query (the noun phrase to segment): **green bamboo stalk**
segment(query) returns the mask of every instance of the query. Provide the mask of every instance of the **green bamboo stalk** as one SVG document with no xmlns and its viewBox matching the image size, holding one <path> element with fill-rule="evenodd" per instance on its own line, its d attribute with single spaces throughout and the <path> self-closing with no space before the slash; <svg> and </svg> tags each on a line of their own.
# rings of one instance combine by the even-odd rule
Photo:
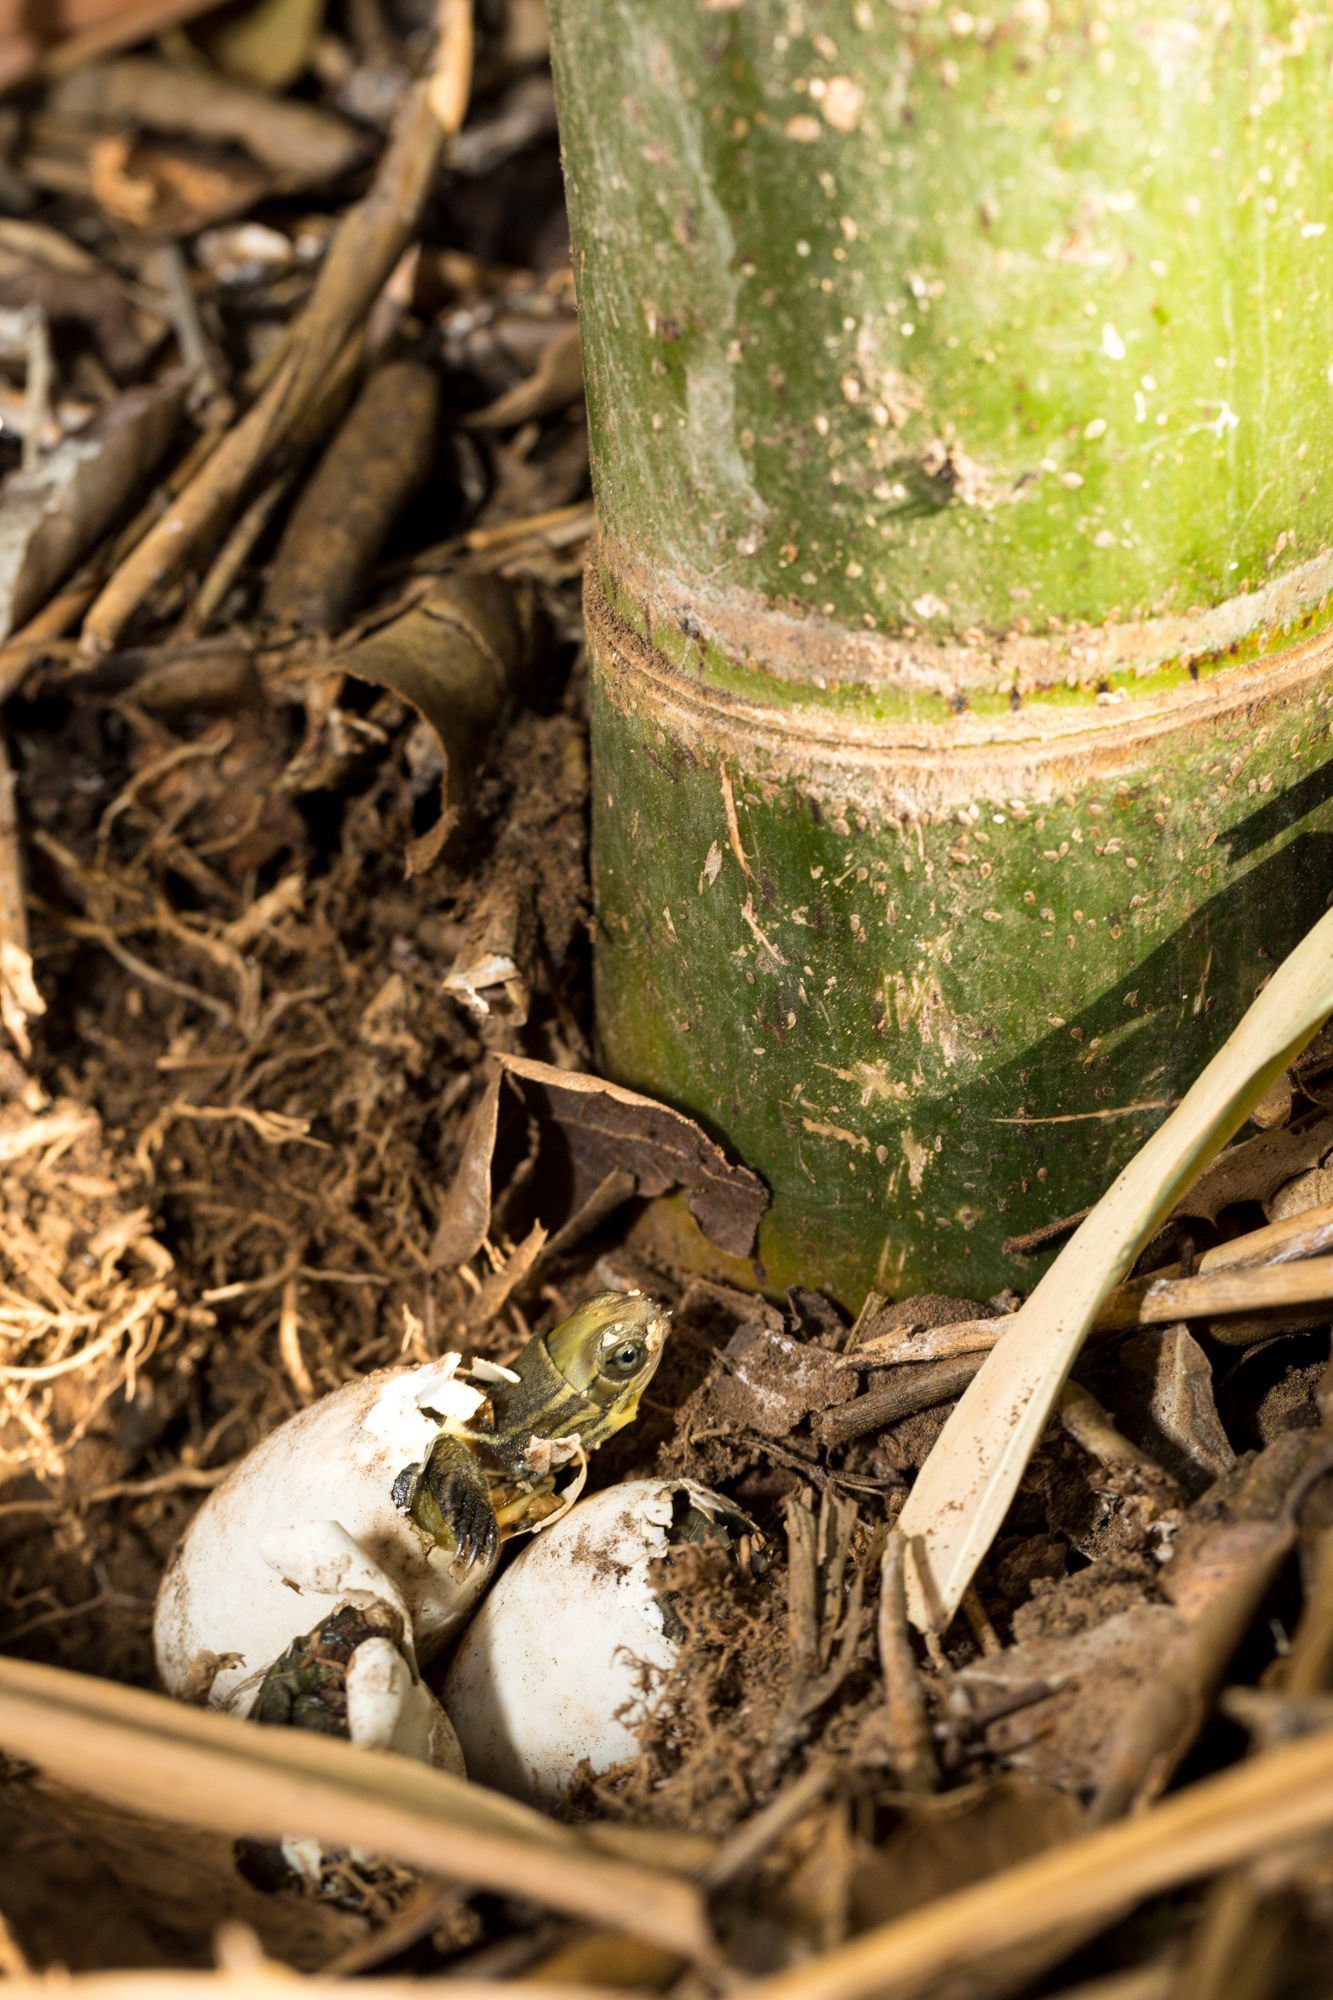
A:
<svg viewBox="0 0 1333 2000">
<path fill-rule="evenodd" d="M 754 1280 L 986 1292 L 1025 1273 L 1004 1242 L 1095 1198 L 1178 1097 L 1333 891 L 1330 743 L 1333 457 L 1323 439 L 1333 365 L 1326 90 L 1333 22 L 1281 0 L 1236 10 L 1135 0 L 1006 0 L 983 16 L 925 1 L 553 0 L 553 38 L 589 397 L 601 542 L 589 577 L 600 1037 L 610 1072 L 701 1117 L 774 1187 Z"/>
</svg>

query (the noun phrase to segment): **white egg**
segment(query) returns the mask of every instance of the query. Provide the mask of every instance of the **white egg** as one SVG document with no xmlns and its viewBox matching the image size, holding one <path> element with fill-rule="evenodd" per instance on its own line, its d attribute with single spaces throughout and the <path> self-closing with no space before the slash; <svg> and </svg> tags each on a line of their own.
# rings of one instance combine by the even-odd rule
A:
<svg viewBox="0 0 1333 2000">
<path fill-rule="evenodd" d="M 649 1479 L 617 1485 L 584 1500 L 539 1535 L 500 1577 L 470 1624 L 446 1673 L 441 1693 L 472 1779 L 529 1802 L 548 1805 L 560 1800 L 584 1759 L 597 1775 L 639 1755 L 633 1715 L 643 1710 L 645 1667 L 651 1680 L 671 1667 L 678 1644 L 669 1634 L 648 1571 L 671 1545 L 673 1520 L 691 1505 L 711 1520 L 752 1528 L 731 1502 L 689 1480 Z"/>
<path fill-rule="evenodd" d="M 421 1367 L 384 1371 L 353 1381 L 290 1419 L 256 1446 L 201 1506 L 174 1555 L 159 1589 L 154 1634 L 159 1673 L 168 1692 L 182 1696 L 193 1683 L 201 1654 L 223 1657 L 208 1696 L 211 1706 L 248 1713 L 264 1672 L 291 1644 L 348 1601 L 391 1603 L 404 1619 L 409 1675 L 459 1626 L 488 1580 L 495 1563 L 477 1562 L 461 1582 L 450 1574 L 448 1553 L 435 1548 L 395 1505 L 391 1491 L 401 1471 L 424 1458 L 443 1416 L 472 1417 L 484 1392 L 457 1377 L 457 1355 Z M 414 1741 L 427 1745 L 438 1728 L 415 1694 L 404 1694 L 398 1721 Z M 384 1737 L 386 1710 L 363 1704 L 368 1740 Z M 367 1662 L 366 1702 L 373 1678 Z"/>
</svg>

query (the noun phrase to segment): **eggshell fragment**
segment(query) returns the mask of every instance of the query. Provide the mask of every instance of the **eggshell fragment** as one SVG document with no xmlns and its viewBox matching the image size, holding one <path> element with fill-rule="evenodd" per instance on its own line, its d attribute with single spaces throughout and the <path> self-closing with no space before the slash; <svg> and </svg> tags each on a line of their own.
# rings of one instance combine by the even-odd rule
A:
<svg viewBox="0 0 1333 2000">
<path fill-rule="evenodd" d="M 359 1747 L 393 1751 L 464 1777 L 464 1762 L 457 1737 L 437 1699 L 413 1673 L 402 1653 L 386 1636 L 368 1639 L 355 1650 L 346 1675 L 348 1739 Z"/>
<path fill-rule="evenodd" d="M 667 1552 L 677 1497 L 713 1518 L 736 1519 L 735 1505 L 691 1481 L 667 1479 L 623 1483 L 584 1500 L 529 1544 L 501 1577 L 470 1624 L 445 1677 L 441 1695 L 473 1779 L 534 1804 L 556 1804 L 585 1759 L 596 1775 L 639 1755 L 632 1714 L 643 1710 L 645 1666 L 651 1679 L 671 1666 L 678 1647 L 664 1629 L 663 1613 L 650 1581 L 649 1567 Z"/>
<path fill-rule="evenodd" d="M 447 1552 L 428 1547 L 418 1528 L 393 1504 L 392 1486 L 403 1469 L 423 1459 L 444 1415 L 475 1415 L 483 1393 L 457 1376 L 457 1355 L 418 1368 L 387 1370 L 353 1381 L 293 1417 L 257 1445 L 200 1507 L 168 1567 L 159 1593 L 154 1634 L 159 1673 L 168 1692 L 182 1696 L 201 1653 L 224 1657 L 209 1694 L 210 1705 L 247 1713 L 264 1673 L 289 1645 L 358 1593 L 391 1602 L 402 1611 L 416 1659 L 424 1662 L 464 1619 L 495 1565 L 478 1562 L 461 1582 L 452 1578 Z"/>
</svg>

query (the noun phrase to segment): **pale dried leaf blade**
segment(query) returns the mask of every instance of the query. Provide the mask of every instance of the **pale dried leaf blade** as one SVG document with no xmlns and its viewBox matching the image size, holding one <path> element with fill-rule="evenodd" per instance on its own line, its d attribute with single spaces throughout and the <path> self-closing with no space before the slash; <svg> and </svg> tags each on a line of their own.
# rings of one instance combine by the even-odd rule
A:
<svg viewBox="0 0 1333 2000">
<path fill-rule="evenodd" d="M 5 1981 L 5 2000 L 349 2000 L 414 2000 L 433 1989 L 414 1975 L 350 1980 L 327 1973 L 296 1979 L 284 1964 L 244 1964 L 235 1968 L 223 1967 L 215 1971 L 144 1968 L 59 1977 L 58 1985 L 47 1973 L 21 1974 Z M 556 1979 L 507 1981 L 460 1977 L 449 1979 L 449 2000 L 622 2000 L 623 1989 L 572 1984 Z"/>
<path fill-rule="evenodd" d="M 390 1855 L 439 1876 L 523 1897 L 694 1956 L 708 1952 L 709 1938 L 698 1891 L 678 1875 L 604 1857 L 585 1838 L 500 1795 L 401 1757 L 377 1755 L 311 1732 L 261 1728 L 237 1718 L 186 1706 L 159 1696 L 51 1667 L 0 1659 L 0 1746 L 63 1782 L 133 1811 L 235 1834 L 279 1839 L 292 1833 Z"/>
<path fill-rule="evenodd" d="M 1333 912 L 1326 913 L 1282 964 L 1217 1055 L 1085 1219 L 1005 1331 L 952 1412 L 911 1493 L 898 1523 L 913 1547 L 908 1578 L 909 1612 L 918 1627 L 941 1629 L 949 1622 L 1001 1523 L 1097 1310 L 1176 1202 L 1333 1010 Z"/>
</svg>

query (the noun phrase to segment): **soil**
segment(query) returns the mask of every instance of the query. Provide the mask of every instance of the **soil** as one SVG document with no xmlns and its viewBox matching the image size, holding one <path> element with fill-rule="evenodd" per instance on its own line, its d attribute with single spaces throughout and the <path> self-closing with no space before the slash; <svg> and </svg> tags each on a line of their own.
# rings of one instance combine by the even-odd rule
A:
<svg viewBox="0 0 1333 2000">
<path fill-rule="evenodd" d="M 559 1090 L 501 1057 L 595 1077 L 580 574 L 591 519 L 582 403 L 547 357 L 573 320 L 550 103 L 526 5 L 484 7 L 466 159 L 425 201 L 412 255 L 379 291 L 385 356 L 428 363 L 444 384 L 431 480 L 398 510 L 336 629 L 282 627 L 265 609 L 268 572 L 314 452 L 289 453 L 251 488 L 269 509 L 230 578 L 217 575 L 218 541 L 151 589 L 100 657 L 79 650 L 79 607 L 0 660 L 18 822 L 0 837 L 25 886 L 0 940 L 28 953 L 40 1006 L 18 1006 L 0 1056 L 0 1652 L 150 1688 L 156 1583 L 199 1499 L 274 1425 L 356 1374 L 458 1348 L 502 1362 L 602 1284 L 642 1284 L 674 1306 L 673 1334 L 639 1420 L 596 1456 L 592 1481 L 681 1472 L 718 1487 L 760 1526 L 765 1555 L 742 1571 L 717 1548 L 678 1548 L 663 1579 L 684 1630 L 675 1673 L 645 1686 L 639 1763 L 576 1783 L 566 1813 L 710 1841 L 728 1949 L 747 1973 L 788 1965 L 1244 1754 L 1218 1688 L 1269 1686 L 1300 1620 L 1327 1508 L 1328 1320 L 1274 1316 L 1238 1349 L 1200 1324 L 1096 1344 L 1078 1373 L 1106 1429 L 1053 1424 L 955 1627 L 914 1657 L 916 1733 L 885 1693 L 893 1630 L 893 1520 L 954 1399 L 923 1380 L 916 1406 L 839 1443 L 828 1414 L 904 1380 L 865 1340 L 977 1319 L 1014 1301 L 876 1301 L 855 1327 L 815 1289 L 768 1302 L 646 1261 L 634 1223 L 657 1185 L 705 1185 L 726 1229 L 745 1232 L 753 1190 L 699 1135 L 689 1170 L 671 1120 L 619 1109 L 581 1162 Z M 158 481 L 208 432 L 311 295 L 302 230 L 322 246 L 382 159 L 387 113 L 423 60 L 424 22 L 386 7 L 379 43 L 349 7 L 297 93 L 360 132 L 366 158 L 298 199 L 274 176 L 217 216 L 183 166 L 172 183 L 188 212 L 164 237 L 139 231 L 86 174 L 57 189 L 44 141 L 18 134 L 5 165 L 24 215 L 98 261 L 102 318 L 51 313 L 60 394 L 97 408 L 190 358 L 194 398 Z M 0 1894 L 16 1965 L 209 1965 L 217 1918 L 240 1914 L 288 1962 L 433 1972 L 535 1961 L 554 1936 L 514 1903 L 446 1894 L 414 1929 L 420 1878 L 369 1862 L 315 1906 L 287 1881 L 235 1876 L 229 1841 L 183 1855 L 146 1823 L 67 1793 L 15 1764 L 0 1798 L 15 1858 Z M 525 634 L 465 746 L 378 673 L 360 679 L 349 649 L 478 574 L 498 579 Z M 1189 1946 L 1205 1891 L 1185 1890 L 1113 1925 L 1096 1949 L 1059 1929 L 1043 1954 L 981 1970 L 969 1992 L 1025 1992 Z M 1149 1248 L 1145 1269 L 1281 1215 L 1283 1188 L 1322 1169 L 1295 1145 L 1276 1190 L 1266 1167 L 1232 1175 L 1221 1210 Z M 1327 1933 L 1315 1861 L 1290 1873 L 1290 1994 Z M 169 284 L 141 298 L 164 239 L 175 245 L 194 305 L 174 318 Z M 85 552 L 91 594 L 120 574 L 124 512 Z M 1321 1070 L 1294 1073 L 1283 1128 L 1320 1106 Z M 769 1807 L 773 1835 L 750 1851 L 740 1836 Z M 498 1101 L 496 1144 L 478 1140 L 490 1091 Z M 1166 1725 L 1152 1706 L 1165 1684 L 1181 1705 Z"/>
</svg>

